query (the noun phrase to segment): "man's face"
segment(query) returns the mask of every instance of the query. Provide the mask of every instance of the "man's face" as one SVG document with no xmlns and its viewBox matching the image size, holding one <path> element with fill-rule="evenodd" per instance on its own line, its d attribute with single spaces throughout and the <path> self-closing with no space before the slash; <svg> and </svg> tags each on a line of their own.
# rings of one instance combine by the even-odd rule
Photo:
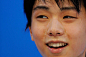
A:
<svg viewBox="0 0 86 57">
<path fill-rule="evenodd" d="M 84 8 L 81 4 L 80 13 L 77 12 L 73 4 L 72 3 L 72 2 L 65 0 L 63 4 L 62 2 L 59 6 L 60 6 L 60 9 L 54 0 L 49 1 L 49 0 L 46 1 L 46 3 L 42 2 L 44 1 L 39 1 L 37 0 L 35 3 L 34 8 L 33 6 L 32 16 L 32 20 L 31 27 L 29 27 L 31 35 L 32 40 L 36 42 L 35 43 L 39 51 L 42 55 L 44 57 L 85 57 L 86 41 L 86 13 Z"/>
</svg>

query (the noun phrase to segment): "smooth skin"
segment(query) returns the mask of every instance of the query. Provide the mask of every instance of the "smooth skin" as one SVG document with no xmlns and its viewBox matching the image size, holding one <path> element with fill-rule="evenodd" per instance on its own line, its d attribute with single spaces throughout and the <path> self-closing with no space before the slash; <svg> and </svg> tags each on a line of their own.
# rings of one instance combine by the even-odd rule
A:
<svg viewBox="0 0 86 57">
<path fill-rule="evenodd" d="M 45 3 L 42 1 L 40 2 L 37 0 L 35 3 L 34 7 L 33 6 L 32 17 L 31 27 L 29 27 L 32 41 L 35 41 L 35 43 L 39 51 L 43 57 L 85 57 L 86 43 L 86 12 L 84 7 L 83 6 L 82 4 L 81 6 L 79 14 L 75 9 L 65 10 L 60 10 L 60 9 L 54 0 L 47 0 L 47 2 Z M 58 41 L 63 41 L 68 43 L 68 47 L 67 45 L 62 52 L 58 53 L 54 53 L 50 52 L 50 51 L 47 46 L 46 43 L 51 40 Z M 73 6 L 72 2 L 69 1 L 69 2 L 66 0 L 63 6 L 64 7 L 74 7 L 74 4 Z M 48 9 L 38 8 L 34 10 L 34 8 L 36 8 L 38 6 L 43 6 L 48 7 Z M 62 6 L 62 4 L 59 5 Z M 52 35 L 49 34 L 51 33 Z"/>
</svg>

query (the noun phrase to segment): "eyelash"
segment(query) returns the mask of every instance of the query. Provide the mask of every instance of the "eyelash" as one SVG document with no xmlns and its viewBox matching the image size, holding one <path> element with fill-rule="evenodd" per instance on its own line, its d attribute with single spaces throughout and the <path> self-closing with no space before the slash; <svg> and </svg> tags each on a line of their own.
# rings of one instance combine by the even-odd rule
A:
<svg viewBox="0 0 86 57">
<path fill-rule="evenodd" d="M 48 19 L 48 17 L 44 15 L 40 15 L 40 16 L 35 17 L 38 18 L 44 18 Z M 64 16 L 63 19 L 70 18 L 76 18 L 78 17 L 68 16 Z"/>
<path fill-rule="evenodd" d="M 35 17 L 38 18 L 44 18 L 48 19 L 48 17 L 44 15 L 40 15 L 40 16 Z"/>
<path fill-rule="evenodd" d="M 78 17 L 68 16 L 64 16 L 63 19 L 70 18 L 76 18 Z"/>
</svg>

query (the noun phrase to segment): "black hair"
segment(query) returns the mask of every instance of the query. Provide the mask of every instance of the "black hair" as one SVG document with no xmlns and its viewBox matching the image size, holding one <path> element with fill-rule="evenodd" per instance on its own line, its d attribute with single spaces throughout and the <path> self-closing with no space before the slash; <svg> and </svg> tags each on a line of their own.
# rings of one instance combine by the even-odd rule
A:
<svg viewBox="0 0 86 57">
<path fill-rule="evenodd" d="M 33 6 L 35 2 L 35 0 L 24 0 L 24 11 L 26 15 L 28 22 L 26 26 L 26 27 L 25 31 L 28 27 L 29 26 L 31 26 L 31 19 Z"/>
<path fill-rule="evenodd" d="M 36 0 L 24 0 L 24 12 L 25 12 L 28 22 L 26 26 L 26 30 L 29 26 L 31 26 L 31 16 L 32 16 L 32 10 Z M 81 3 L 82 3 L 86 10 L 86 1 L 85 0 L 70 0 L 74 5 L 77 11 L 77 12 L 80 12 L 80 5 L 81 5 Z M 58 6 L 59 6 L 59 0 L 55 0 Z M 45 2 L 46 0 L 41 0 Z M 60 0 L 60 1 L 64 1 L 64 0 Z M 69 1 L 69 0 L 68 0 Z"/>
</svg>

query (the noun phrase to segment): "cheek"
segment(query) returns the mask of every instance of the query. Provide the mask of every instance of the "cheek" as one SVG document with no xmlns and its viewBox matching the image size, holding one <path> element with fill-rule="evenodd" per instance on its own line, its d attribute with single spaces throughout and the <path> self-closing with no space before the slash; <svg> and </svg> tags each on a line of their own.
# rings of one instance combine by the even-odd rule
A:
<svg viewBox="0 0 86 57">
<path fill-rule="evenodd" d="M 43 41 L 45 36 L 45 33 L 47 29 L 46 27 L 47 23 L 36 21 L 38 20 L 34 19 L 33 18 L 31 27 L 32 33 L 34 40 L 38 40 Z"/>
<path fill-rule="evenodd" d="M 45 35 L 45 27 L 38 25 L 34 25 L 32 28 L 32 33 L 34 40 L 43 40 L 43 39 Z"/>
<path fill-rule="evenodd" d="M 37 47 L 40 52 L 43 51 L 44 51 L 44 47 L 45 45 L 44 41 L 45 39 L 45 35 L 46 27 L 43 25 L 34 23 L 34 25 L 32 25 L 32 33 L 34 41 Z"/>
<path fill-rule="evenodd" d="M 78 53 L 76 54 L 80 54 L 80 51 L 82 54 L 82 51 L 83 53 L 86 47 L 86 30 L 84 24 L 83 26 L 81 22 L 81 26 L 80 23 L 78 24 L 74 24 L 73 26 L 73 24 L 69 26 L 67 26 L 65 27 L 66 31 L 69 41 L 70 49 L 72 52 L 77 52 L 74 54 Z"/>
</svg>

